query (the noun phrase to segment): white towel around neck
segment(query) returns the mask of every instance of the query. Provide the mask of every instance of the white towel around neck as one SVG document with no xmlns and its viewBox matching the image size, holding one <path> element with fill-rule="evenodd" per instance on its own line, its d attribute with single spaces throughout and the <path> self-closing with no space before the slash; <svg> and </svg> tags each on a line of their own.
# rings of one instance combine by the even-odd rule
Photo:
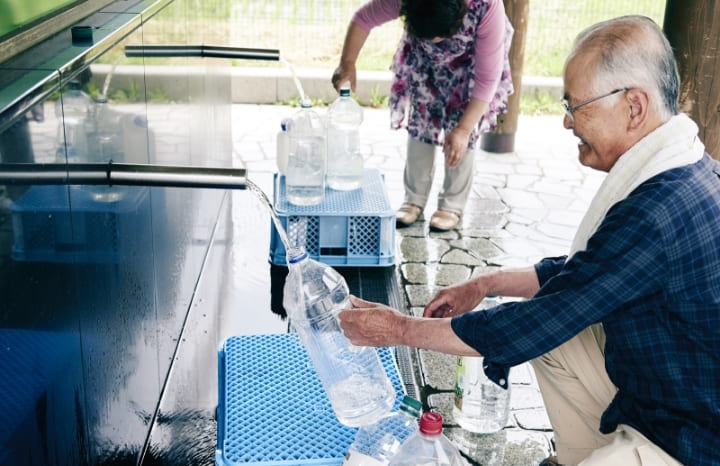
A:
<svg viewBox="0 0 720 466">
<path fill-rule="evenodd" d="M 591 202 L 590 206 L 582 220 L 573 240 L 568 258 L 578 251 L 585 249 L 588 240 L 596 230 L 612 206 L 625 198 L 643 182 L 664 171 L 695 163 L 703 157 L 704 145 L 699 139 L 697 126 L 686 114 L 678 114 L 639 141 L 620 157 L 608 173 Z"/>
</svg>

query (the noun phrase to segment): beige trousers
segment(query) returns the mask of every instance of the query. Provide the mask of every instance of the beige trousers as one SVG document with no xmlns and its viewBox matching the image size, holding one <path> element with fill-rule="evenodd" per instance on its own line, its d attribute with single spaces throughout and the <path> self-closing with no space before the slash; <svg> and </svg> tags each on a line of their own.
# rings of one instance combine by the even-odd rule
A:
<svg viewBox="0 0 720 466">
<path fill-rule="evenodd" d="M 425 208 L 432 187 L 436 166 L 436 152 L 437 146 L 419 141 L 408 136 L 407 149 L 407 155 L 404 174 L 405 202 Z M 469 150 L 463 158 L 458 166 L 454 168 L 449 168 L 444 164 L 444 177 L 442 189 L 438 196 L 438 208 L 459 214 L 463 212 L 471 191 L 475 164 L 475 150 Z"/>
<path fill-rule="evenodd" d="M 531 361 L 536 375 L 554 433 L 558 461 L 564 465 L 599 466 L 642 466 L 681 465 L 679 463 L 633 428 L 621 424 L 613 434 L 606 435 L 599 432 L 600 417 L 615 395 L 617 389 L 610 380 L 605 369 L 604 351 L 605 335 L 601 325 L 592 325 L 559 347 Z"/>
</svg>

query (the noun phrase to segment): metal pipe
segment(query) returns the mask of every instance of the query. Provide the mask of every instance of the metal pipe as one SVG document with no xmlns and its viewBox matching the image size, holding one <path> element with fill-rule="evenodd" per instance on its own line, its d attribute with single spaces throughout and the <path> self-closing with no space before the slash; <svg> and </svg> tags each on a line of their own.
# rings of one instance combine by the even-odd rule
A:
<svg viewBox="0 0 720 466">
<path fill-rule="evenodd" d="M 199 45 L 178 45 L 169 44 L 165 45 L 125 45 L 125 55 L 128 57 L 203 57 L 237 59 L 244 59 L 280 61 L 280 55 L 279 50 L 275 49 L 244 48 L 221 46 Z"/>
<path fill-rule="evenodd" d="M 182 166 L 166 166 L 160 165 L 115 163 L 111 162 L 105 163 L 48 164 L 0 163 L 0 183 L 10 185 L 52 185 L 56 184 L 83 185 L 110 185 L 176 187 L 227 189 L 243 189 L 247 188 L 246 169 Z"/>
</svg>

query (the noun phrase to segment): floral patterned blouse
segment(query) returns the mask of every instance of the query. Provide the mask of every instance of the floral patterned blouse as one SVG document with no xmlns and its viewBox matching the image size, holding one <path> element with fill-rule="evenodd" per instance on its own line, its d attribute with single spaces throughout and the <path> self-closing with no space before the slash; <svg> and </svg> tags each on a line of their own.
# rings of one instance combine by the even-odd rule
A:
<svg viewBox="0 0 720 466">
<path fill-rule="evenodd" d="M 472 96 L 489 102 L 488 109 L 470 136 L 469 149 L 474 148 L 481 132 L 496 130 L 497 116 L 507 111 L 508 97 L 514 91 L 508 57 L 513 29 L 504 13 L 504 8 L 501 0 L 467 0 L 468 10 L 461 27 L 453 36 L 437 43 L 430 40 L 416 38 L 404 32 L 391 66 L 394 76 L 389 102 L 392 129 L 401 129 L 407 117 L 406 127 L 410 136 L 426 143 L 442 145 L 443 135 L 450 132 L 459 122 Z M 398 17 L 400 0 L 373 0 L 358 10 L 352 21 L 368 30 L 374 26 Z M 475 69 L 480 59 L 495 69 Z M 474 89 L 479 82 L 484 85 L 484 89 Z M 490 21 L 503 21 L 500 27 Z"/>
</svg>

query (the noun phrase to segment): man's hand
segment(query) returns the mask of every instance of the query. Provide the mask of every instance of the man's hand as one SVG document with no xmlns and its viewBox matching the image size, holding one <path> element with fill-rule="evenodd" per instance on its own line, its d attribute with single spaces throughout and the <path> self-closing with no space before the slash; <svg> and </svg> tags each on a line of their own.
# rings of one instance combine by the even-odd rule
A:
<svg viewBox="0 0 720 466">
<path fill-rule="evenodd" d="M 473 310 L 486 295 L 473 280 L 441 289 L 431 301 L 426 306 L 424 310 L 423 316 L 436 318 L 451 317 Z"/>
<path fill-rule="evenodd" d="M 382 304 L 367 301 L 351 296 L 351 302 L 354 308 L 344 310 L 339 313 L 340 325 L 346 337 L 356 346 L 374 346 L 378 347 L 393 346 L 403 344 L 401 337 L 404 333 L 404 327 L 407 316 L 388 306 Z"/>
</svg>

